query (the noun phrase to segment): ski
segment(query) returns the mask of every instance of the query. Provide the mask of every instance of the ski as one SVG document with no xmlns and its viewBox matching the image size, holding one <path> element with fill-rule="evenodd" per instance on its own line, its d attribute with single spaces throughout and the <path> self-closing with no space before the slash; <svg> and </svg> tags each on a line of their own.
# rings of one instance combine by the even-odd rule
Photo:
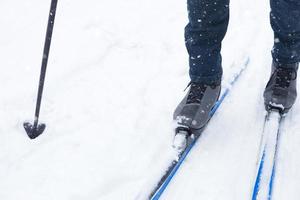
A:
<svg viewBox="0 0 300 200">
<path fill-rule="evenodd" d="M 205 129 L 208 123 L 205 126 L 200 129 L 196 130 L 191 130 L 191 132 L 189 136 L 183 134 L 181 137 L 185 140 L 185 144 L 184 148 L 179 150 L 177 158 L 173 159 L 170 163 L 169 166 L 148 197 L 148 199 L 153 200 L 158 200 L 161 196 L 173 178 L 180 167 L 191 150 L 194 146 L 201 134 Z M 234 74 L 232 79 L 222 94 L 221 94 L 219 99 L 214 106 L 210 112 L 210 118 L 212 118 L 224 100 L 231 90 L 232 86 L 236 83 L 238 79 L 249 64 L 250 60 L 249 58 L 246 58 L 241 67 L 240 67 L 238 72 Z"/>
<path fill-rule="evenodd" d="M 271 110 L 267 112 L 267 113 L 265 118 L 263 132 L 261 140 L 260 149 L 260 159 L 258 165 L 257 173 L 253 190 L 252 196 L 252 200 L 272 200 L 272 194 L 274 182 L 276 171 L 276 164 L 280 138 L 281 128 L 282 123 L 284 119 L 284 115 L 281 114 L 279 110 Z"/>
</svg>

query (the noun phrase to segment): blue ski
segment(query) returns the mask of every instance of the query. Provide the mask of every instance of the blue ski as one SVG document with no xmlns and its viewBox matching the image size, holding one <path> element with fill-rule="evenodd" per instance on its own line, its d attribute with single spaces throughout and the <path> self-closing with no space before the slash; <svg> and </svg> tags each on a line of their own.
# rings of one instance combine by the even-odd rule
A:
<svg viewBox="0 0 300 200">
<path fill-rule="evenodd" d="M 261 153 L 257 171 L 257 174 L 253 190 L 252 196 L 252 200 L 272 200 L 272 194 L 274 182 L 276 171 L 276 164 L 278 148 L 279 141 L 281 124 L 283 117 L 278 111 L 272 110 L 267 113 L 265 120 L 261 144 Z"/>
<path fill-rule="evenodd" d="M 174 159 L 170 164 L 168 168 L 165 173 L 156 186 L 152 191 L 152 192 L 149 197 L 150 200 L 158 200 L 161 196 L 171 181 L 182 164 L 192 148 L 193 148 L 199 137 L 205 128 L 207 126 L 204 126 L 204 127 L 198 130 L 194 130 L 191 135 L 195 136 L 193 137 L 189 137 L 188 139 L 188 143 L 185 149 L 179 155 L 177 160 Z M 243 64 L 240 69 L 233 77 L 230 83 L 229 82 L 229 87 L 226 88 L 213 108 L 210 113 L 210 119 L 214 115 L 224 100 L 231 90 L 232 86 L 236 83 L 238 79 L 247 67 L 251 59 L 247 58 Z"/>
</svg>

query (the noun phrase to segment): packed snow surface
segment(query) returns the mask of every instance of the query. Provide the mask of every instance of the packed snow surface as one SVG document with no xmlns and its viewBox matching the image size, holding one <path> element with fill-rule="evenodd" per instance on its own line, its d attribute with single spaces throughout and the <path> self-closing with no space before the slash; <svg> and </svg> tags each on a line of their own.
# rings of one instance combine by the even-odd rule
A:
<svg viewBox="0 0 300 200">
<path fill-rule="evenodd" d="M 33 119 L 43 46 L 49 9 L 51 1 L 41 1 L 1 0 L 0 5 L 0 25 L 1 29 L 0 46 L 0 84 L 1 88 L 0 109 L 0 200 L 113 200 L 117 199 L 130 200 L 146 195 L 163 172 L 173 154 L 172 147 L 173 138 L 172 113 L 184 94 L 183 90 L 188 83 L 188 61 L 183 38 L 183 29 L 187 21 L 186 2 L 169 0 L 117 0 L 113 1 L 95 0 L 59 0 L 48 66 L 40 119 L 47 124 L 45 132 L 35 140 L 29 140 L 22 126 L 24 121 Z M 263 104 L 262 93 L 270 72 L 272 39 L 272 31 L 269 25 L 269 8 L 268 1 L 254 0 L 231 0 L 231 19 L 227 35 L 223 43 L 224 86 L 229 82 L 231 76 L 245 57 L 251 57 L 249 66 L 222 105 L 161 198 L 171 200 L 243 200 L 250 199 L 255 177 L 262 129 L 265 112 Z M 300 175 L 300 101 L 297 102 L 286 118 L 281 138 L 274 192 L 274 200 L 297 200 L 299 195 Z"/>
</svg>

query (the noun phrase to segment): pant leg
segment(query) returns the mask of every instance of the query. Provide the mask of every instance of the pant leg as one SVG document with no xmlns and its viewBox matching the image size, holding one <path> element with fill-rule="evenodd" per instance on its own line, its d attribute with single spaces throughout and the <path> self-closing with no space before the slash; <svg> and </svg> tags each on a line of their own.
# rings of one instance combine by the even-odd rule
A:
<svg viewBox="0 0 300 200">
<path fill-rule="evenodd" d="M 272 55 L 274 60 L 280 63 L 286 64 L 290 64 L 300 62 L 300 0 L 271 0 L 271 8 L 270 19 L 272 28 L 274 32 L 274 46 L 272 51 Z"/>
<path fill-rule="evenodd" d="M 221 43 L 226 33 L 229 19 L 229 0 L 187 0 L 189 22 L 185 29 L 185 39 L 187 50 L 189 54 L 189 62 L 190 68 L 189 72 L 191 81 L 208 83 L 219 82 L 221 81 L 222 74 L 221 57 L 220 50 L 221 52 Z"/>
</svg>

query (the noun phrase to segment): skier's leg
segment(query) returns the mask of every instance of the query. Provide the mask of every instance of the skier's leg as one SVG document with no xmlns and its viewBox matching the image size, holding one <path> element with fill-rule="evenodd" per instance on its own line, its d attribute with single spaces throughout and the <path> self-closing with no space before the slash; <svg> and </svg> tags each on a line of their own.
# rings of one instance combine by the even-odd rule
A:
<svg viewBox="0 0 300 200">
<path fill-rule="evenodd" d="M 220 51 L 221 49 L 221 43 L 226 33 L 229 17 L 229 0 L 187 0 L 189 22 L 185 29 L 185 36 L 186 46 L 189 54 L 190 76 L 192 82 L 202 82 L 206 83 L 219 82 L 222 76 L 221 57 Z"/>
<path fill-rule="evenodd" d="M 272 52 L 273 59 L 278 63 L 289 64 L 300 62 L 300 0 L 271 0 L 271 8 L 270 19 L 272 28 L 274 32 L 274 46 Z"/>
<path fill-rule="evenodd" d="M 190 68 L 190 77 L 191 79 L 190 88 L 188 92 L 176 109 L 173 117 L 177 122 L 178 125 L 190 129 L 198 129 L 204 126 L 209 121 L 209 114 L 219 96 L 221 88 L 220 84 L 222 75 L 221 58 L 220 52 L 222 39 L 224 38 L 227 28 L 229 17 L 229 0 L 188 0 L 189 22 L 185 29 L 186 46 L 189 54 Z"/>
<path fill-rule="evenodd" d="M 300 59 L 300 0 L 271 0 L 271 8 L 270 19 L 274 34 L 274 46 L 272 52 L 273 59 L 271 76 L 264 92 L 264 98 L 267 111 L 269 108 L 277 108 L 283 112 L 287 112 L 291 108 L 295 101 L 297 96 L 296 82 L 298 66 Z"/>
</svg>

